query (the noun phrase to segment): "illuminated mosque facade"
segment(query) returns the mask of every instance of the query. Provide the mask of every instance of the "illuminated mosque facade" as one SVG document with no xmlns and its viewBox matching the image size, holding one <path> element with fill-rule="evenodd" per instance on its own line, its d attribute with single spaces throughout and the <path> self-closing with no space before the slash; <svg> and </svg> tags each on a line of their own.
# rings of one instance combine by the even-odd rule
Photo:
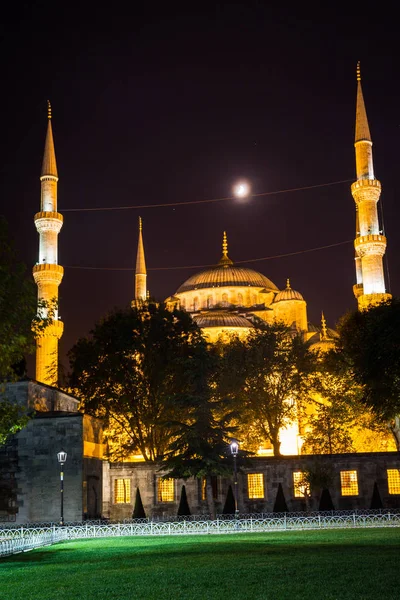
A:
<svg viewBox="0 0 400 600">
<path fill-rule="evenodd" d="M 15 438 L 24 441 L 18 454 L 19 465 L 16 477 L 19 488 L 19 508 L 15 509 L 16 521 L 51 520 L 58 510 L 47 501 L 49 480 L 56 476 L 56 466 L 49 467 L 49 454 L 55 456 L 62 442 L 75 466 L 69 485 L 75 488 L 69 499 L 70 520 L 100 514 L 113 518 L 129 518 L 132 513 L 135 487 L 140 488 L 145 509 L 153 514 L 167 514 L 176 504 L 181 483 L 161 479 L 156 466 L 143 463 L 110 463 L 103 459 L 101 428 L 91 417 L 79 413 L 76 400 L 57 389 L 58 341 L 63 333 L 63 324 L 57 313 L 58 289 L 63 277 L 63 268 L 58 264 L 57 249 L 63 218 L 57 208 L 58 175 L 49 104 L 47 132 L 41 175 L 41 195 L 40 210 L 34 218 L 39 237 L 39 258 L 33 269 L 33 276 L 38 288 L 38 314 L 51 317 L 51 323 L 37 339 L 35 382 L 15 384 L 16 395 L 25 394 L 38 413 Z M 221 257 L 215 265 L 191 276 L 165 301 L 168 307 L 178 307 L 189 312 L 210 343 L 229 334 L 245 337 L 260 320 L 268 323 L 283 322 L 294 332 L 300 333 L 311 346 L 322 350 L 331 347 L 336 332 L 327 329 L 324 317 L 320 328 L 308 324 L 306 301 L 288 279 L 284 289 L 280 289 L 263 274 L 233 262 L 228 254 L 228 238 L 224 232 Z M 372 143 L 362 91 L 359 65 L 357 71 L 357 99 L 355 141 L 356 180 L 351 187 L 356 209 L 355 263 L 356 267 L 356 282 L 353 289 L 360 311 L 390 298 L 385 288 L 383 260 L 387 242 L 379 223 L 377 206 L 382 188 L 374 173 Z M 270 449 L 266 447 L 249 473 L 244 472 L 239 487 L 239 501 L 244 511 L 271 511 L 278 483 L 294 496 L 289 504 L 292 510 L 299 510 L 305 495 L 294 487 L 295 475 L 302 472 L 312 456 L 302 456 L 298 423 L 282 432 L 282 453 L 291 456 L 273 457 Z M 369 495 L 374 481 L 386 489 L 385 496 L 388 506 L 393 505 L 390 494 L 400 494 L 400 479 L 398 492 L 390 492 L 389 473 L 399 473 L 395 452 L 336 455 L 337 484 L 334 492 L 337 508 L 362 507 L 365 497 Z M 142 223 L 140 218 L 133 304 L 146 302 L 148 295 Z M 187 481 L 188 499 L 198 512 L 205 511 L 201 488 L 196 481 Z M 357 492 L 343 493 L 343 472 L 352 486 L 357 479 Z M 218 498 L 226 497 L 227 485 L 222 479 Z M 54 299 L 56 304 L 50 314 L 49 310 Z M 26 448 L 35 448 L 33 453 L 26 452 Z M 0 521 L 2 513 L 0 497 Z"/>
</svg>

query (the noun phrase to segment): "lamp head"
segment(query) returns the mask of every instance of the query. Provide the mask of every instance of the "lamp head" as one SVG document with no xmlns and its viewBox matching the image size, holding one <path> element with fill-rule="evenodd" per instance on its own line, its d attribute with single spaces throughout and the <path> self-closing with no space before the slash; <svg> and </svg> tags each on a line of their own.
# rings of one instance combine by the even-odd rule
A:
<svg viewBox="0 0 400 600">
<path fill-rule="evenodd" d="M 233 456 L 237 456 L 238 452 L 239 446 L 238 442 L 236 440 L 232 440 L 230 443 L 230 446 L 231 452 Z"/>
<path fill-rule="evenodd" d="M 60 464 L 64 464 L 66 461 L 67 457 L 67 453 L 64 451 L 60 451 L 57 455 L 58 460 Z"/>
</svg>

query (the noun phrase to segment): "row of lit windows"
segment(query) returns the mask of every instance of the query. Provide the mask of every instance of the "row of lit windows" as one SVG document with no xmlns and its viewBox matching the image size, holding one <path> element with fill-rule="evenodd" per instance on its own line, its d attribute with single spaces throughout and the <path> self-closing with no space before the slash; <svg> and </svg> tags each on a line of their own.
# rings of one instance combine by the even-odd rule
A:
<svg viewBox="0 0 400 600">
<path fill-rule="evenodd" d="M 356 470 L 340 471 L 341 489 L 342 496 L 357 496 L 359 492 L 358 487 L 358 478 Z M 265 499 L 264 481 L 264 477 L 263 473 L 249 473 L 247 476 L 248 499 Z M 131 503 L 131 479 L 114 479 L 114 501 L 116 504 L 127 503 Z M 161 503 L 175 501 L 175 483 L 174 479 L 160 479 L 157 480 L 157 500 Z M 309 486 L 305 479 L 303 471 L 297 471 L 293 473 L 293 489 L 295 498 L 305 498 L 310 492 Z M 388 485 L 388 494 L 400 494 L 400 469 L 387 469 Z M 212 487 L 214 499 L 218 497 L 217 478 L 212 478 Z M 202 500 L 206 500 L 206 480 L 202 479 Z"/>
</svg>

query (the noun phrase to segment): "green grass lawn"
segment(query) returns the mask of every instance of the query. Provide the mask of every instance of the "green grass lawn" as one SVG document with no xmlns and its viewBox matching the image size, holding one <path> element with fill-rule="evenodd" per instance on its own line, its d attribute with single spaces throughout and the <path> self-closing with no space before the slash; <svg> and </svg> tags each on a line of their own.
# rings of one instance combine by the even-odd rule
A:
<svg viewBox="0 0 400 600">
<path fill-rule="evenodd" d="M 133 537 L 67 542 L 2 559 L 0 563 L 0 600 L 62 600 L 66 599 L 83 600 L 194 600 L 262 600 L 385 599 L 400 599 L 400 529 L 364 529 L 252 534 L 164 537 Z"/>
</svg>

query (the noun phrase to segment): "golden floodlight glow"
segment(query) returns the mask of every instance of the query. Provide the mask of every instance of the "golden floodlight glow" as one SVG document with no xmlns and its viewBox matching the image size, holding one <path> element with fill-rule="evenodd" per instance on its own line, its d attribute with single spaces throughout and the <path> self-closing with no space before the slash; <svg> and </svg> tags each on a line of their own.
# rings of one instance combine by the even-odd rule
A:
<svg viewBox="0 0 400 600">
<path fill-rule="evenodd" d="M 233 190 L 234 196 L 241 199 L 246 198 L 249 196 L 250 192 L 250 186 L 248 182 L 244 181 L 240 181 L 234 185 Z"/>
</svg>

